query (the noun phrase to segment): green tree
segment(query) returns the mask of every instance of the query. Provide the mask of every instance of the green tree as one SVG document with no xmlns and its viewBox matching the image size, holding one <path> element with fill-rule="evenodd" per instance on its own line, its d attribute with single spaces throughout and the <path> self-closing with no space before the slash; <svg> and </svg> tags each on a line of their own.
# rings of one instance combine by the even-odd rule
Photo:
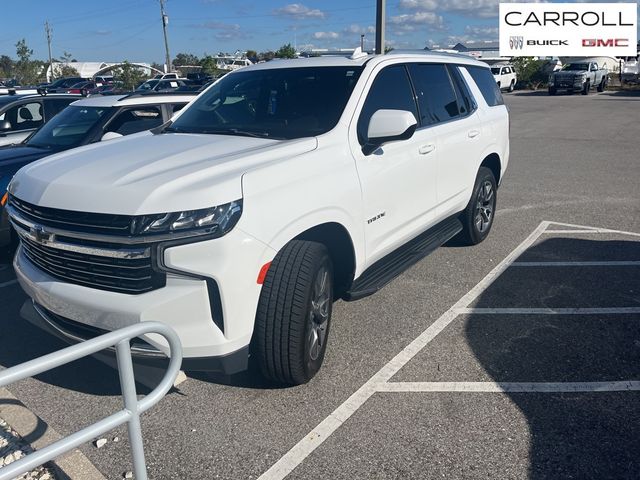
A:
<svg viewBox="0 0 640 480">
<path fill-rule="evenodd" d="M 39 62 L 32 61 L 31 57 L 33 54 L 33 50 L 28 47 L 25 39 L 22 39 L 15 44 L 18 61 L 15 63 L 14 74 L 16 78 L 21 85 L 29 85 L 37 83 L 38 77 L 40 73 L 40 67 Z"/>
<path fill-rule="evenodd" d="M 255 59 L 259 56 L 258 55 L 257 51 L 253 50 L 247 50 L 245 54 L 245 56 L 249 59 Z"/>
<path fill-rule="evenodd" d="M 8 78 L 12 77 L 14 69 L 14 61 L 9 56 L 5 55 L 0 55 L 0 77 L 4 78 Z"/>
<path fill-rule="evenodd" d="M 535 90 L 544 84 L 548 79 L 544 69 L 546 62 L 543 60 L 536 60 L 532 57 L 516 57 L 512 59 L 512 61 L 518 77 L 518 83 Z"/>
<path fill-rule="evenodd" d="M 267 51 L 265 52 L 260 52 L 258 55 L 258 60 L 261 61 L 269 61 L 276 57 L 276 53 L 272 51 Z"/>
<path fill-rule="evenodd" d="M 290 59 L 296 58 L 296 52 L 293 46 L 289 43 L 280 47 L 275 53 L 275 57 L 279 58 Z"/>
<path fill-rule="evenodd" d="M 132 90 L 136 88 L 138 84 L 145 80 L 147 77 L 139 67 L 133 65 L 125 59 L 121 65 L 113 70 L 114 78 L 118 81 L 122 82 L 123 88 L 128 90 Z"/>
<path fill-rule="evenodd" d="M 53 78 L 74 77 L 81 75 L 78 70 L 69 64 L 77 61 L 71 53 L 65 51 L 57 64 L 54 64 L 53 71 Z"/>
<path fill-rule="evenodd" d="M 191 66 L 200 65 L 200 59 L 196 56 L 192 54 L 186 53 L 178 53 L 174 59 L 172 63 L 175 66 L 183 66 L 187 65 Z"/>
<path fill-rule="evenodd" d="M 214 57 L 210 55 L 206 55 L 201 58 L 199 64 L 201 67 L 203 73 L 217 77 L 227 72 L 217 67 L 217 62 Z"/>
</svg>

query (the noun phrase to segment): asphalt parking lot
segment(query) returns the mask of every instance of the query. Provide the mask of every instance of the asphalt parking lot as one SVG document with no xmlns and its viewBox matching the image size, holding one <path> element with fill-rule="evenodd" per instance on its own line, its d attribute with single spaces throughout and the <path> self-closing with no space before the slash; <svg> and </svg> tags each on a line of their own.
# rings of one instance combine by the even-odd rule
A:
<svg viewBox="0 0 640 480">
<path fill-rule="evenodd" d="M 435 252 L 374 296 L 356 302 L 335 304 L 331 338 L 323 370 L 308 386 L 275 390 L 248 373 L 229 378 L 195 373 L 142 418 L 150 478 L 303 478 L 596 478 L 635 479 L 640 477 L 640 172 L 638 152 L 639 95 L 631 92 L 556 96 L 533 92 L 505 95 L 511 114 L 511 162 L 498 196 L 498 214 L 490 238 L 475 248 L 460 247 L 453 243 Z M 60 434 L 67 434 L 121 408 L 116 372 L 91 358 L 11 386 L 10 391 Z M 19 310 L 25 298 L 5 257 L 0 260 L 0 366 L 10 366 L 64 346 L 20 319 Z M 131 468 L 125 430 L 121 428 L 108 436 L 122 439 L 98 449 L 88 444 L 81 450 L 108 479 L 115 479 Z"/>
</svg>

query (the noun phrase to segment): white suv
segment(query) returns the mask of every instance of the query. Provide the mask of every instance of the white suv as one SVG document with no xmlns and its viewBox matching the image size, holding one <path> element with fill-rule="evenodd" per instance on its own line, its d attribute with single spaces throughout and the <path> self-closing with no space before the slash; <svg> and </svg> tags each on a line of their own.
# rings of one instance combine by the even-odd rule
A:
<svg viewBox="0 0 640 480">
<path fill-rule="evenodd" d="M 354 300 L 374 293 L 404 270 L 457 234 L 470 244 L 481 242 L 491 230 L 496 206 L 496 193 L 509 159 L 508 113 L 488 66 L 468 57 L 438 54 L 392 54 L 379 56 L 327 57 L 268 62 L 245 68 L 222 77 L 164 126 L 154 131 L 70 151 L 22 168 L 10 185 L 9 214 L 22 242 L 14 262 L 19 281 L 32 300 L 22 311 L 26 318 L 67 339 L 77 339 L 147 320 L 161 321 L 176 329 L 184 346 L 185 369 L 221 370 L 231 374 L 247 367 L 249 354 L 267 377 L 286 384 L 306 383 L 321 367 L 327 343 L 334 299 Z M 168 347 L 151 334 L 135 344 L 135 353 L 144 359 Z"/>
<path fill-rule="evenodd" d="M 515 69 L 512 65 L 494 65 L 491 69 L 492 73 L 498 86 L 501 90 L 507 90 L 511 93 L 515 88 L 517 81 L 517 75 Z"/>
</svg>

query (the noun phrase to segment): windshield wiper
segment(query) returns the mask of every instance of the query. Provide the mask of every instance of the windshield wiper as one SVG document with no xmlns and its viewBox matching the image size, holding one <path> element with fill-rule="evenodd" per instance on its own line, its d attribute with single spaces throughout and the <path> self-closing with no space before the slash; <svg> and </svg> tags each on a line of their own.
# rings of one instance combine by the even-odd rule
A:
<svg viewBox="0 0 640 480">
<path fill-rule="evenodd" d="M 207 134 L 213 134 L 232 135 L 245 136 L 257 138 L 269 138 L 270 134 L 267 132 L 263 132 L 249 131 L 236 128 L 226 128 L 222 129 L 204 129 L 200 132 Z"/>
</svg>

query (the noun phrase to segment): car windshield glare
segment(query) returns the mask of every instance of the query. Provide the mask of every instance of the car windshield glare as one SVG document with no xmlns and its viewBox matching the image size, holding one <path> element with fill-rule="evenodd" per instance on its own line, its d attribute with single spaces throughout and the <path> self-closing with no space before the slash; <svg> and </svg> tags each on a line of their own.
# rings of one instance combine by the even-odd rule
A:
<svg viewBox="0 0 640 480">
<path fill-rule="evenodd" d="M 292 139 L 319 135 L 332 129 L 337 123 L 361 73 L 362 67 L 345 66 L 337 67 L 300 67 L 242 71 L 227 75 L 198 97 L 196 101 L 178 117 L 166 131 L 177 133 L 204 133 L 249 136 L 278 139 Z"/>
<path fill-rule="evenodd" d="M 40 128 L 26 143 L 29 146 L 53 149 L 64 149 L 74 147 L 80 145 L 86 138 L 87 133 L 94 127 L 111 107 L 89 107 L 69 106 Z"/>
</svg>

